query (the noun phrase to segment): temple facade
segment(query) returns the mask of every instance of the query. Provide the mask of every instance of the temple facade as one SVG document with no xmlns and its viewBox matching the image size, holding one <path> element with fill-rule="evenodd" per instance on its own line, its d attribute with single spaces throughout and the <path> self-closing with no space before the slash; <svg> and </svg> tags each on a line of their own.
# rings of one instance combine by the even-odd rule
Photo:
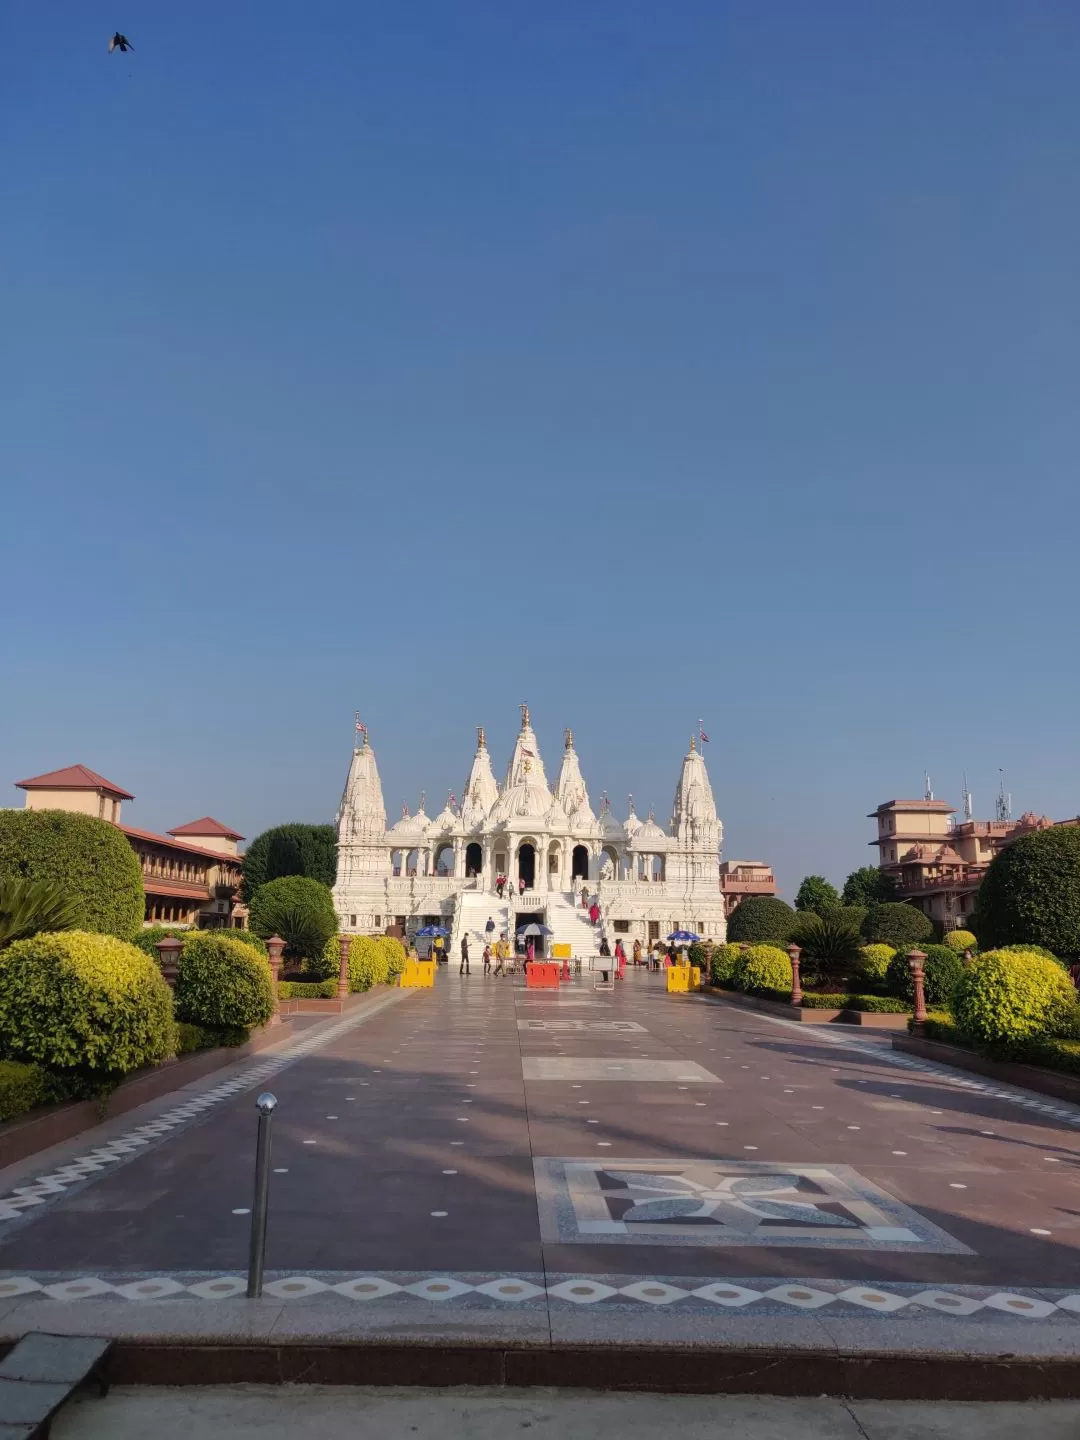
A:
<svg viewBox="0 0 1080 1440">
<path fill-rule="evenodd" d="M 521 725 L 501 786 L 495 778 L 483 728 L 478 729 L 477 745 L 460 803 L 452 795 L 438 815 L 429 818 L 423 805 L 388 825 L 375 753 L 365 733 L 354 752 L 338 815 L 338 864 L 334 901 L 344 932 L 378 933 L 391 928 L 409 936 L 426 924 L 439 923 L 449 930 L 453 947 L 464 933 L 481 942 L 488 917 L 507 935 L 532 920 L 549 928 L 548 944 L 571 945 L 575 956 L 593 954 L 601 936 L 645 943 L 684 928 L 719 942 L 725 937 L 725 910 L 719 867 L 722 832 L 705 763 L 694 738 L 682 762 L 668 828 L 636 815 L 631 797 L 627 819 L 618 820 L 605 799 L 594 812 L 570 731 L 566 730 L 558 776 L 550 785 L 527 705 L 522 707 Z M 596 897 L 603 918 L 600 930 L 589 924 L 580 903 L 583 888 Z M 500 900 L 495 889 L 500 875 L 509 882 Z"/>
</svg>

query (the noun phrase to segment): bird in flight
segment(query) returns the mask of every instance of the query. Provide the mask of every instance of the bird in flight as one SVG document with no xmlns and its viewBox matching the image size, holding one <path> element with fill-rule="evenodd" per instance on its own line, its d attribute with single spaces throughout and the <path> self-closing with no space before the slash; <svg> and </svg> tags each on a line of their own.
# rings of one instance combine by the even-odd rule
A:
<svg viewBox="0 0 1080 1440">
<path fill-rule="evenodd" d="M 125 35 L 117 31 L 110 40 L 108 46 L 109 53 L 119 50 L 122 52 L 133 51 L 133 47 Z"/>
</svg>

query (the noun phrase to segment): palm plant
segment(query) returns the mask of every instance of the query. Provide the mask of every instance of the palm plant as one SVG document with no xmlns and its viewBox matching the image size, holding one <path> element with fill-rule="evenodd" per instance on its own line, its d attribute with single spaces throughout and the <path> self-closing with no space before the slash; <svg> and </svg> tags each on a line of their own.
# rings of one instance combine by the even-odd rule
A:
<svg viewBox="0 0 1080 1440">
<path fill-rule="evenodd" d="M 41 932 L 53 932 L 75 929 L 80 921 L 79 899 L 51 881 L 0 877 L 0 950 L 14 942 Z"/>
<path fill-rule="evenodd" d="M 806 976 L 808 983 L 813 979 L 815 970 L 827 971 L 833 976 L 859 959 L 861 941 L 857 924 L 840 910 L 821 915 L 811 912 L 800 912 L 793 930 L 793 939 L 801 948 L 807 962 Z"/>
</svg>

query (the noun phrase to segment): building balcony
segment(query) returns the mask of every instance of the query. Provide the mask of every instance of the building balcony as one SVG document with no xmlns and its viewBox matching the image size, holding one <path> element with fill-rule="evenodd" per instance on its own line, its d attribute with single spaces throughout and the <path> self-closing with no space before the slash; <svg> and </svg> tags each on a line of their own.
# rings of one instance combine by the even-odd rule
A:
<svg viewBox="0 0 1080 1440">
<path fill-rule="evenodd" d="M 949 875 L 909 877 L 896 877 L 897 895 L 902 898 L 912 895 L 946 891 L 960 893 L 972 892 L 977 889 L 985 872 L 983 868 L 962 873 L 957 872 Z"/>
<path fill-rule="evenodd" d="M 209 903 L 211 896 L 210 887 L 167 877 L 156 877 L 144 876 L 144 892 L 149 897 L 162 897 L 182 899 L 188 899 L 201 904 Z"/>
<path fill-rule="evenodd" d="M 723 893 L 737 895 L 775 895 L 777 887 L 775 877 L 771 876 L 762 876 L 757 878 L 745 877 L 738 877 L 723 875 L 720 879 L 720 888 Z"/>
</svg>

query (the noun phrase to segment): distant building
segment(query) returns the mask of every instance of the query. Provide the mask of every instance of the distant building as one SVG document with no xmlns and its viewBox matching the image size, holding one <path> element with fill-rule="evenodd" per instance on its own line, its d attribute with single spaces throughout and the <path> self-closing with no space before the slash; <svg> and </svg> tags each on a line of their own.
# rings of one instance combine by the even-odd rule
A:
<svg viewBox="0 0 1080 1440">
<path fill-rule="evenodd" d="M 924 799 L 920 800 L 891 800 L 878 806 L 868 817 L 877 821 L 877 837 L 868 843 L 879 848 L 878 866 L 896 880 L 897 898 L 914 904 L 944 929 L 967 928 L 974 906 L 975 894 L 990 862 L 1002 848 L 1021 835 L 1050 827 L 1056 822 L 1028 811 L 1017 820 L 953 822 L 955 808 L 942 800 Z"/>
<path fill-rule="evenodd" d="M 78 812 L 112 823 L 126 836 L 141 863 L 146 901 L 144 924 L 163 923 L 211 928 L 245 928 L 247 912 L 238 899 L 243 864 L 237 845 L 245 837 L 210 817 L 184 824 L 162 835 L 120 823 L 121 804 L 135 796 L 81 764 L 15 782 L 25 793 L 25 809 L 51 809 Z"/>
<path fill-rule="evenodd" d="M 720 889 L 724 900 L 725 916 L 729 918 L 732 912 L 742 900 L 750 896 L 776 896 L 776 881 L 771 867 L 764 862 L 743 860 L 724 861 L 719 865 L 720 879 Z"/>
</svg>

